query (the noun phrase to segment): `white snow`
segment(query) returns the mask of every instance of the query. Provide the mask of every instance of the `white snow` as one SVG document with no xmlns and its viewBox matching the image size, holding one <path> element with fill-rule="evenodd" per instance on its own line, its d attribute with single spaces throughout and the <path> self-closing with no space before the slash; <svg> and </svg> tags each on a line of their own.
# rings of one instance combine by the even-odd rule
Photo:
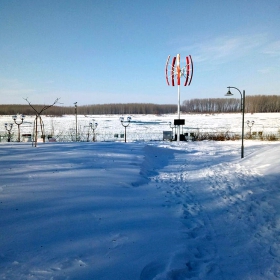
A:
<svg viewBox="0 0 280 280">
<path fill-rule="evenodd" d="M 280 142 L 272 142 L 245 140 L 245 159 L 240 159 L 240 141 L 212 142 L 128 142 L 39 143 L 36 149 L 29 143 L 0 143 L 0 216 L 0 279 L 73 279 L 128 280 L 235 279 L 280 279 Z"/>
<path fill-rule="evenodd" d="M 200 132 L 223 133 L 228 132 L 241 135 L 242 117 L 242 113 L 229 113 L 227 114 L 181 114 L 181 118 L 185 120 L 185 125 L 182 132 Z M 178 118 L 178 114 L 169 114 L 167 115 L 132 115 L 132 119 L 131 123 L 127 129 L 127 137 L 128 141 L 141 140 L 163 140 L 163 131 L 171 131 L 169 123 L 173 124 L 173 120 Z M 89 127 L 89 123 L 93 120 L 99 124 L 95 131 L 97 141 L 103 141 L 124 140 L 119 138 L 117 139 L 113 136 L 116 134 L 120 135 L 124 133 L 124 129 L 119 120 L 120 115 L 77 115 L 78 129 L 78 133 L 85 142 L 89 133 L 89 140 L 92 140 L 92 132 Z M 278 135 L 280 131 L 280 113 L 245 113 L 245 135 L 250 132 L 265 135 Z M 67 141 L 75 139 L 75 115 L 66 115 L 61 117 L 47 116 L 42 116 L 46 135 L 52 134 L 59 141 Z M 33 133 L 33 127 L 35 116 L 27 116 L 20 128 L 21 134 L 28 134 Z M 0 135 L 5 135 L 6 132 L 4 123 L 13 123 L 12 116 L 1 116 L 0 121 Z M 15 142 L 17 138 L 18 128 L 14 125 L 11 132 Z M 254 124 L 251 129 L 247 124 L 247 121 L 251 122 L 254 121 Z"/>
</svg>

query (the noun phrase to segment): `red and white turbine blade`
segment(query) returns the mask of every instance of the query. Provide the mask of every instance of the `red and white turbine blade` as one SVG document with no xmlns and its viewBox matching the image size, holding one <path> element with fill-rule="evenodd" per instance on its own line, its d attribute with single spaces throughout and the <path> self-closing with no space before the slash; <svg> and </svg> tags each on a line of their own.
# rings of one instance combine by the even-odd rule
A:
<svg viewBox="0 0 280 280">
<path fill-rule="evenodd" d="M 184 86 L 187 86 L 188 85 L 189 73 L 190 68 L 189 67 L 189 58 L 187 55 L 186 60 L 186 80 Z"/>
<path fill-rule="evenodd" d="M 170 55 L 169 55 L 166 62 L 166 66 L 165 71 L 167 84 L 170 85 L 169 83 L 168 76 L 168 66 L 170 58 Z"/>
<path fill-rule="evenodd" d="M 180 67 L 180 54 L 177 54 L 177 66 L 176 70 L 177 74 L 177 84 L 180 85 L 180 76 L 181 72 Z"/>
<path fill-rule="evenodd" d="M 192 55 L 189 55 L 191 67 L 191 75 L 190 80 L 188 85 L 190 85 L 192 80 L 193 74 L 193 62 L 191 56 Z"/>
<path fill-rule="evenodd" d="M 172 63 L 171 73 L 172 81 L 172 86 L 174 86 L 175 85 L 174 80 L 174 71 L 176 59 L 176 57 L 174 57 Z"/>
</svg>

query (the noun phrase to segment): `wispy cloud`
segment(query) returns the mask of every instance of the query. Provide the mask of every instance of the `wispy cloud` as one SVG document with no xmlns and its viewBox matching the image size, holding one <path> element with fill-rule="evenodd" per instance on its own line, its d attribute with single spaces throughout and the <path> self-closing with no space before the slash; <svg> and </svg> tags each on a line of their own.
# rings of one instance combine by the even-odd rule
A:
<svg viewBox="0 0 280 280">
<path fill-rule="evenodd" d="M 23 83 L 16 79 L 14 79 L 0 78 L 1 87 L 0 88 L 0 96 L 2 99 L 6 99 L 8 97 L 12 97 L 21 98 L 27 96 L 25 95 L 33 94 L 36 92 L 34 88 L 31 88 L 27 86 Z"/>
<path fill-rule="evenodd" d="M 273 70 L 274 72 L 274 68 L 272 67 L 265 67 L 267 68 L 262 68 L 258 70 L 259 73 L 264 74 L 268 74 L 272 72 Z"/>
<path fill-rule="evenodd" d="M 197 62 L 207 62 L 211 60 L 218 64 L 226 62 L 243 56 L 253 51 L 257 51 L 265 44 L 266 40 L 266 35 L 262 34 L 258 34 L 251 36 L 225 36 L 213 38 L 204 41 L 194 45 L 182 48 L 182 50 L 188 49 L 188 51 L 192 50 L 194 55 Z"/>
<path fill-rule="evenodd" d="M 280 40 L 276 40 L 278 41 L 275 41 L 269 44 L 264 48 L 263 53 L 266 54 L 273 56 L 280 56 Z"/>
</svg>

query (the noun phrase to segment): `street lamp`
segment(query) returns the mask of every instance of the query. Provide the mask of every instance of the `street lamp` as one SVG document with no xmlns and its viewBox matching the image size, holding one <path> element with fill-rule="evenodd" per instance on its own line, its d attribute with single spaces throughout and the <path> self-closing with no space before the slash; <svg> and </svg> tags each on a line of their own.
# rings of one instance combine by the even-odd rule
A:
<svg viewBox="0 0 280 280">
<path fill-rule="evenodd" d="M 16 141 L 20 142 L 20 125 L 22 124 L 25 117 L 25 115 L 21 114 L 20 116 L 20 120 L 22 121 L 18 122 L 17 121 L 17 115 L 12 116 L 12 118 L 14 121 L 14 122 L 18 127 L 18 140 Z"/>
<path fill-rule="evenodd" d="M 125 122 L 124 117 L 120 117 L 120 121 L 122 125 L 125 129 L 125 143 L 126 141 L 126 129 L 129 125 L 131 120 L 131 117 L 127 117 L 127 119 Z"/>
<path fill-rule="evenodd" d="M 243 95 L 241 92 L 238 88 L 229 86 L 230 87 L 226 87 L 229 89 L 226 95 L 224 96 L 233 96 L 233 95 L 230 90 L 232 88 L 233 88 L 239 91 L 239 92 L 241 96 L 241 103 L 242 119 L 242 136 L 241 153 L 241 158 L 244 158 L 244 121 L 245 105 L 245 90 L 243 90 Z"/>
<path fill-rule="evenodd" d="M 7 130 L 8 134 L 8 142 L 10 142 L 11 138 L 11 132 L 13 125 L 12 123 L 7 124 L 9 123 L 5 123 L 5 129 Z"/>
<path fill-rule="evenodd" d="M 250 131 L 250 139 L 252 136 L 251 131 L 252 129 L 253 124 L 254 126 L 254 121 L 251 121 L 251 123 L 248 119 L 247 121 L 247 126 L 249 127 Z"/>
<path fill-rule="evenodd" d="M 74 103 L 75 107 L 75 123 L 76 121 L 75 129 L 76 141 L 77 143 L 77 102 Z"/>
<path fill-rule="evenodd" d="M 95 124 L 91 123 L 89 125 L 93 132 L 93 140 L 91 141 L 95 142 L 95 129 L 97 128 L 98 124 L 97 122 L 93 123 Z"/>
</svg>

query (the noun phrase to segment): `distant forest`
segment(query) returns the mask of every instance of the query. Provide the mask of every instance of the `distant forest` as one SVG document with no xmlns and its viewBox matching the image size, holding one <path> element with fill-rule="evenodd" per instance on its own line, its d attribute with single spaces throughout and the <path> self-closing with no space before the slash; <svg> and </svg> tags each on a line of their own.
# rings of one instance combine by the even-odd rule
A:
<svg viewBox="0 0 280 280">
<path fill-rule="evenodd" d="M 241 98 L 238 99 L 234 98 L 213 98 L 211 99 L 197 99 L 185 100 L 183 103 L 183 107 L 185 112 L 210 113 L 216 113 L 237 112 L 241 110 Z M 249 95 L 251 96 L 246 96 L 245 101 L 245 112 L 250 113 L 261 113 L 276 112 L 280 112 L 280 95 L 269 95 L 271 96 L 263 95 Z"/>
<path fill-rule="evenodd" d="M 92 115 L 115 114 L 168 114 L 177 112 L 177 104 L 168 104 L 164 105 L 145 103 L 129 103 L 125 104 L 102 104 L 77 106 L 77 113 L 81 115 Z M 207 99 L 193 99 L 182 101 L 181 110 L 184 113 L 227 113 L 240 112 L 241 108 L 240 109 L 241 102 L 240 98 L 211 98 Z M 280 112 L 280 96 L 276 95 L 254 95 L 252 96 L 246 96 L 245 107 L 245 112 L 250 113 L 257 113 Z M 27 104 L 25 105 L 0 105 L 0 115 L 14 115 L 18 113 L 26 115 L 35 115 L 34 110 Z M 46 110 L 44 114 L 56 116 L 68 115 L 75 114 L 75 110 L 74 106 L 69 107 L 59 106 L 56 105 Z M 31 104 L 38 111 L 45 106 L 43 105 Z"/>
</svg>

